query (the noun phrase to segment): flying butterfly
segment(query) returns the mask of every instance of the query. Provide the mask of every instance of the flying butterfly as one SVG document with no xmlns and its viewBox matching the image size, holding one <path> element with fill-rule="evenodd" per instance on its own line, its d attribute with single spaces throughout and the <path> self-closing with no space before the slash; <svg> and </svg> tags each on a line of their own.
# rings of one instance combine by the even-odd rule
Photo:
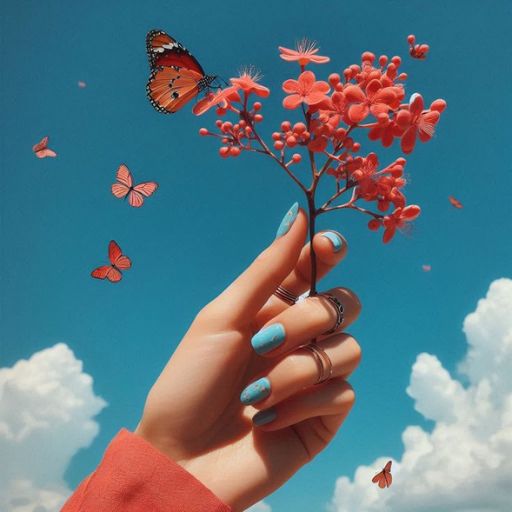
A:
<svg viewBox="0 0 512 512">
<path fill-rule="evenodd" d="M 390 487 L 392 483 L 392 479 L 391 470 L 392 460 L 388 461 L 383 470 L 376 474 L 372 479 L 372 483 L 377 483 L 380 488 Z"/>
<path fill-rule="evenodd" d="M 463 208 L 463 204 L 457 199 L 454 197 L 450 195 L 449 197 L 448 195 L 448 199 L 452 206 L 453 206 L 458 209 L 462 209 Z"/>
<path fill-rule="evenodd" d="M 55 157 L 57 156 L 56 152 L 48 148 L 49 137 L 45 136 L 42 140 L 32 147 L 34 153 L 38 158 Z"/>
<path fill-rule="evenodd" d="M 118 244 L 113 240 L 111 240 L 108 249 L 108 254 L 111 264 L 98 267 L 91 272 L 91 277 L 98 279 L 107 279 L 112 282 L 119 282 L 122 278 L 122 271 L 131 268 L 131 262 L 130 258 L 122 254 L 122 252 Z"/>
<path fill-rule="evenodd" d="M 130 206 L 137 208 L 141 207 L 144 202 L 144 197 L 149 197 L 155 192 L 158 187 L 157 182 L 144 182 L 134 186 L 133 177 L 126 165 L 121 164 L 118 169 L 116 175 L 117 182 L 112 185 L 111 189 L 114 196 L 118 198 L 127 198 Z"/>
<path fill-rule="evenodd" d="M 146 37 L 146 46 L 151 72 L 146 88 L 148 99 L 157 111 L 163 113 L 175 113 L 204 90 L 209 88 L 217 77 L 213 75 L 207 75 L 197 60 L 183 45 L 161 30 L 151 30 Z"/>
</svg>

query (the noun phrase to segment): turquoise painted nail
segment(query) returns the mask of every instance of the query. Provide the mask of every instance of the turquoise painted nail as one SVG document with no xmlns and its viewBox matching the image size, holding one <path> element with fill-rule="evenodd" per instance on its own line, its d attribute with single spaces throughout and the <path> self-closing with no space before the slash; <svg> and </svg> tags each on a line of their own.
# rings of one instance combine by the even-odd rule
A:
<svg viewBox="0 0 512 512">
<path fill-rule="evenodd" d="M 273 421 L 277 416 L 277 414 L 274 408 L 270 408 L 259 412 L 253 416 L 252 420 L 253 424 L 259 426 L 267 424 Z"/>
<path fill-rule="evenodd" d="M 329 239 L 332 243 L 334 247 L 334 252 L 338 252 L 342 249 L 343 242 L 340 236 L 334 232 L 328 231 L 321 234 L 323 236 Z"/>
<path fill-rule="evenodd" d="M 298 202 L 295 202 L 285 215 L 281 222 L 276 234 L 276 239 L 286 234 L 289 230 L 296 218 L 298 214 L 299 209 Z"/>
<path fill-rule="evenodd" d="M 285 331 L 284 326 L 280 323 L 275 323 L 261 330 L 252 337 L 251 343 L 255 351 L 259 354 L 264 354 L 272 350 L 278 346 L 284 341 L 285 335 Z"/>
<path fill-rule="evenodd" d="M 264 377 L 257 380 L 252 383 L 245 388 L 242 392 L 240 396 L 240 400 L 243 404 L 248 405 L 255 403 L 265 398 L 269 395 L 271 391 L 271 387 L 269 379 Z"/>
</svg>

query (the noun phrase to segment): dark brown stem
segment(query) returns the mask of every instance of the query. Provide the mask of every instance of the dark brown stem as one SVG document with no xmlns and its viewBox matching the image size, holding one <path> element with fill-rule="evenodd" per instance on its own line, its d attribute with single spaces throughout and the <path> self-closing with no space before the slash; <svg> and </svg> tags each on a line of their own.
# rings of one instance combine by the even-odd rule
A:
<svg viewBox="0 0 512 512">
<path fill-rule="evenodd" d="M 311 190 L 313 191 L 308 191 L 307 195 L 309 215 L 309 230 L 310 248 L 311 270 L 311 280 L 309 296 L 313 296 L 317 295 L 316 284 L 317 271 L 316 260 L 316 254 L 313 247 L 313 239 L 315 235 L 316 208 L 315 205 L 315 189 Z"/>
</svg>

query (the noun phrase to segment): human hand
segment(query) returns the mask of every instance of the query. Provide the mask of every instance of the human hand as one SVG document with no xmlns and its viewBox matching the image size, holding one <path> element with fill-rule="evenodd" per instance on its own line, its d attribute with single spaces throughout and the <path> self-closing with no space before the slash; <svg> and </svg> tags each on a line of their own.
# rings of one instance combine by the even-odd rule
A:
<svg viewBox="0 0 512 512">
<path fill-rule="evenodd" d="M 278 230 L 279 235 L 225 291 L 201 310 L 148 394 L 143 416 L 135 432 L 192 474 L 236 512 L 242 511 L 277 489 L 330 442 L 347 416 L 354 402 L 354 392 L 346 380 L 358 365 L 361 353 L 358 343 L 349 335 L 340 331 L 355 321 L 360 311 L 360 304 L 355 294 L 344 287 L 329 290 L 344 306 L 344 321 L 336 334 L 322 335 L 336 323 L 336 313 L 332 303 L 322 296 L 311 297 L 291 306 L 272 294 L 280 284 L 297 296 L 310 288 L 310 246 L 304 246 L 307 229 L 307 218 L 304 212 L 292 207 Z M 316 234 L 313 241 L 317 259 L 318 277 L 323 276 L 345 257 L 347 245 L 340 235 L 330 231 Z M 333 365 L 332 377 L 318 385 L 319 370 L 313 354 L 300 346 L 308 344 L 314 337 L 330 358 Z M 250 388 L 251 383 L 266 378 Z"/>
</svg>

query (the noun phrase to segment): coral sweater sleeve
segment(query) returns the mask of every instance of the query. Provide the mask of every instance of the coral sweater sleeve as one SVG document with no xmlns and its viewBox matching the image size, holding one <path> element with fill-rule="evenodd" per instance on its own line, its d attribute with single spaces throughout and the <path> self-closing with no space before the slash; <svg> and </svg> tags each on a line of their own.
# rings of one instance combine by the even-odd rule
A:
<svg viewBox="0 0 512 512">
<path fill-rule="evenodd" d="M 230 512 L 231 508 L 225 504 L 197 479 L 178 464 L 159 451 L 141 437 L 125 429 L 121 429 L 108 446 L 101 462 L 94 472 L 83 481 L 62 508 L 61 512 Z"/>
</svg>

